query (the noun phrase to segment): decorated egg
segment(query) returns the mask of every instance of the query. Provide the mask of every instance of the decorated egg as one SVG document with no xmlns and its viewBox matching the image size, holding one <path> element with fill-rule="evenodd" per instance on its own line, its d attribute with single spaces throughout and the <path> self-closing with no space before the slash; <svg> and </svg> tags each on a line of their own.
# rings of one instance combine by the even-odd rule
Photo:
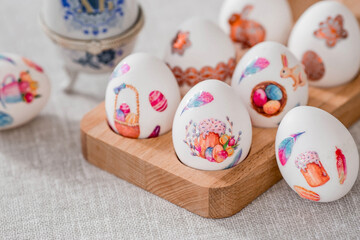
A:
<svg viewBox="0 0 360 240">
<path fill-rule="evenodd" d="M 275 42 L 264 42 L 258 44 L 249 50 L 243 57 L 237 65 L 232 80 L 231 85 L 239 95 L 249 112 L 253 125 L 259 127 L 277 127 L 283 117 L 288 111 L 296 106 L 306 105 L 308 100 L 308 87 L 307 78 L 302 65 L 296 57 L 282 44 Z"/>
<path fill-rule="evenodd" d="M 0 130 L 14 128 L 24 124 L 36 117 L 45 106 L 49 98 L 50 92 L 50 83 L 48 78 L 44 72 L 43 68 L 29 59 L 18 55 L 5 53 L 0 53 Z"/>
<path fill-rule="evenodd" d="M 175 78 L 170 70 L 163 61 L 153 56 L 143 53 L 137 53 L 128 56 L 116 67 L 108 84 L 106 92 L 105 106 L 109 125 L 115 132 L 123 136 L 131 138 L 149 138 L 156 137 L 171 130 L 174 115 L 180 100 L 180 92 Z"/>
<path fill-rule="evenodd" d="M 221 9 L 219 19 L 219 25 L 230 37 L 240 51 L 240 55 L 244 54 L 246 50 L 263 41 L 275 41 L 284 44 L 286 44 L 293 22 L 291 10 L 287 0 L 274 0 L 270 1 L 266 0 L 254 0 L 250 1 L 246 0 L 226 0 Z M 279 13 L 281 14 L 274 14 L 274 12 Z"/>
<path fill-rule="evenodd" d="M 174 118 L 172 135 L 174 147 L 179 160 L 183 163 L 193 168 L 204 170 L 219 170 L 231 168 L 237 165 L 247 157 L 250 147 L 252 139 L 252 128 L 249 115 L 241 100 L 232 88 L 225 83 L 219 80 L 206 80 L 192 87 L 189 92 L 183 98 L 177 110 Z"/>
<path fill-rule="evenodd" d="M 235 49 L 233 44 L 226 34 L 213 22 L 199 18 L 192 18 L 181 24 L 174 34 L 172 39 L 166 47 L 164 59 L 174 74 L 180 87 L 182 96 L 193 86 L 206 79 L 217 79 L 223 81 L 230 81 L 235 65 Z"/>
<path fill-rule="evenodd" d="M 41 14 L 41 21 L 44 31 L 56 44 L 65 61 L 65 69 L 69 75 L 70 81 L 67 86 L 67 90 L 71 90 L 79 72 L 100 73 L 111 72 L 114 68 L 123 58 L 131 53 L 134 47 L 136 38 L 144 23 L 144 15 L 136 0 L 124 0 L 120 1 L 116 0 L 58 0 L 54 1 L 43 1 L 43 6 Z"/>
<path fill-rule="evenodd" d="M 300 197 L 317 202 L 327 202 L 334 201 L 342 197 L 348 193 L 356 181 L 359 169 L 359 159 L 358 150 L 353 138 L 345 126 L 332 115 L 318 108 L 305 106 L 301 106 L 293 109 L 286 114 L 281 123 L 278 129 L 276 137 L 275 148 L 277 163 L 281 173 L 287 183 Z"/>
<path fill-rule="evenodd" d="M 329 87 L 343 84 L 350 81 L 357 75 L 360 65 L 360 32 L 357 20 L 350 10 L 344 5 L 335 1 L 320 1 L 312 6 L 304 12 L 297 22 L 292 31 L 289 40 L 289 48 L 304 65 L 306 74 L 311 85 L 322 87 Z"/>
</svg>

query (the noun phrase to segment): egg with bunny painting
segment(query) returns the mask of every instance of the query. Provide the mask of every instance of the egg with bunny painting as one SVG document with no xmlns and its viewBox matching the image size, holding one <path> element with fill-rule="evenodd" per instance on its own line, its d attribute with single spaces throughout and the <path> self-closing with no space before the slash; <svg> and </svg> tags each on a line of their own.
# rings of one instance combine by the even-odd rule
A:
<svg viewBox="0 0 360 240">
<path fill-rule="evenodd" d="M 173 130 L 172 134 L 174 147 L 179 160 L 186 165 L 196 169 L 207 170 L 218 170 L 227 169 L 235 166 L 245 159 L 249 151 L 252 138 L 252 128 L 250 118 L 248 113 L 240 98 L 230 86 L 218 80 L 206 80 L 192 87 L 189 92 L 183 98 L 176 112 L 173 125 Z"/>
<path fill-rule="evenodd" d="M 298 59 L 282 44 L 274 42 L 264 42 L 258 44 L 249 50 L 243 57 L 237 65 L 232 80 L 231 85 L 240 96 L 242 100 L 249 112 L 253 125 L 257 127 L 277 127 L 284 115 L 291 109 L 297 106 L 306 105 L 308 100 L 308 85 L 307 78 L 302 65 Z"/>
<path fill-rule="evenodd" d="M 0 79 L 1 83 L 0 88 L 0 130 L 15 128 L 28 122 L 35 118 L 45 106 L 50 96 L 50 82 L 42 67 L 29 59 L 18 55 L 7 53 L 0 53 Z"/>
<path fill-rule="evenodd" d="M 172 126 L 172 122 L 175 112 L 180 101 L 180 92 L 175 78 L 170 70 L 163 61 L 151 55 L 144 53 L 137 53 L 129 56 L 122 60 L 115 69 L 112 75 L 106 91 L 105 105 L 109 126 L 117 133 L 125 137 L 134 138 L 149 138 L 156 137 L 169 131 Z"/>
</svg>

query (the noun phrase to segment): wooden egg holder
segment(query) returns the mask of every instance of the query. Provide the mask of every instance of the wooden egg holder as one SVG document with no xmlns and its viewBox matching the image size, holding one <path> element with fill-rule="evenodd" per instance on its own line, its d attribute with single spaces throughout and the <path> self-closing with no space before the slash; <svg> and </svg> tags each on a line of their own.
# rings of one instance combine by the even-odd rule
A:
<svg viewBox="0 0 360 240">
<path fill-rule="evenodd" d="M 81 131 L 82 151 L 85 158 L 91 163 L 98 167 L 169 201 L 194 213 L 207 218 L 222 218 L 230 216 L 238 212 L 257 197 L 276 183 L 282 178 L 277 165 L 275 157 L 274 145 L 276 129 L 269 129 L 253 128 L 253 140 L 251 149 L 247 158 L 234 168 L 218 171 L 204 171 L 193 169 L 182 164 L 178 159 L 173 148 L 171 132 L 157 138 L 149 139 L 129 139 L 116 134 L 107 126 L 104 102 L 84 116 L 81 122 Z M 360 75 L 355 80 L 346 85 L 328 89 L 310 88 L 309 106 L 318 107 L 332 114 L 348 127 L 360 118 Z M 313 0 L 290 0 L 291 5 L 296 18 L 310 5 L 317 1 Z"/>
</svg>

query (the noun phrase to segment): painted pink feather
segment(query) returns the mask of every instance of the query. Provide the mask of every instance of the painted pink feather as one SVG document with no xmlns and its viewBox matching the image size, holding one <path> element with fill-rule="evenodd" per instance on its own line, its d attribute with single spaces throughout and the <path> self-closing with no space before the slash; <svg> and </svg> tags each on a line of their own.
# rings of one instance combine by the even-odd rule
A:
<svg viewBox="0 0 360 240">
<path fill-rule="evenodd" d="M 346 158 L 342 152 L 342 150 L 336 147 L 336 153 L 335 151 L 336 156 L 336 160 L 337 160 L 336 164 L 338 172 L 339 180 L 340 180 L 340 184 L 343 184 L 346 178 L 347 174 Z"/>
</svg>

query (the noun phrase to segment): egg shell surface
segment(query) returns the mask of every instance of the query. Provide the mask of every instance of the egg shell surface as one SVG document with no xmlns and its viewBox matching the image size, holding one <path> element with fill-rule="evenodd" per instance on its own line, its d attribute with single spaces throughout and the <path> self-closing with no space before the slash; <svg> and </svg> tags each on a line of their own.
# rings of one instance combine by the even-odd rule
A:
<svg viewBox="0 0 360 240">
<path fill-rule="evenodd" d="M 308 84 L 306 79 L 306 75 L 301 64 L 291 52 L 283 45 L 276 42 L 264 42 L 258 44 L 249 50 L 243 57 L 237 65 L 233 76 L 231 85 L 239 95 L 247 108 L 249 112 L 253 125 L 259 127 L 277 127 L 284 115 L 291 109 L 296 106 L 302 105 L 306 105 L 308 100 Z M 267 100 L 265 104 L 263 99 L 260 105 L 266 105 L 268 110 L 278 105 L 273 102 L 267 103 L 275 98 L 276 101 L 279 100 L 280 106 L 276 112 L 270 111 L 265 112 L 264 108 L 254 103 L 259 103 L 258 94 L 258 89 L 265 91 L 267 95 Z"/>
<path fill-rule="evenodd" d="M 357 75 L 360 65 L 360 33 L 358 21 L 350 10 L 344 5 L 335 1 L 320 1 L 309 8 L 305 11 L 296 23 L 291 33 L 289 40 L 289 48 L 299 60 L 301 60 L 306 67 L 306 71 L 308 75 L 309 83 L 314 86 L 325 87 L 330 87 L 346 83 L 350 81 Z"/>
<path fill-rule="evenodd" d="M 249 151 L 252 139 L 252 128 L 250 118 L 245 106 L 243 106 L 239 97 L 230 86 L 218 80 L 206 80 L 193 87 L 183 98 L 176 112 L 173 124 L 173 130 L 172 134 L 174 147 L 177 155 L 181 162 L 190 167 L 203 170 L 220 170 L 230 168 L 235 166 L 245 159 Z"/>
<path fill-rule="evenodd" d="M 0 130 L 14 128 L 24 124 L 36 117 L 45 106 L 50 96 L 50 82 L 42 67 L 29 59 L 15 54 L 5 53 L 0 53 Z"/>
<path fill-rule="evenodd" d="M 154 137 L 153 132 L 155 132 L 159 135 L 163 134 L 170 130 L 172 126 L 172 122 L 175 112 L 180 101 L 180 93 L 176 80 L 171 72 L 164 62 L 155 57 L 145 53 L 135 53 L 123 59 L 115 69 L 107 88 L 106 95 L 105 104 L 108 122 L 111 128 L 116 132 L 124 136 L 134 138 L 143 138 Z M 153 91 L 160 92 L 159 98 L 160 105 L 154 105 Z M 125 113 L 120 113 L 118 119 L 116 114 L 119 107 L 124 111 L 125 103 L 129 106 L 129 111 L 126 107 Z M 126 114 L 124 122 L 123 114 Z M 149 98 L 150 94 L 153 97 Z"/>
<path fill-rule="evenodd" d="M 281 173 L 288 185 L 296 191 L 302 197 L 313 201 L 326 202 L 334 201 L 342 197 L 350 191 L 357 178 L 359 167 L 359 161 L 358 150 L 353 138 L 345 126 L 332 115 L 318 108 L 306 106 L 301 106 L 293 109 L 284 117 L 278 129 L 276 137 L 275 148 L 277 162 Z"/>
</svg>

